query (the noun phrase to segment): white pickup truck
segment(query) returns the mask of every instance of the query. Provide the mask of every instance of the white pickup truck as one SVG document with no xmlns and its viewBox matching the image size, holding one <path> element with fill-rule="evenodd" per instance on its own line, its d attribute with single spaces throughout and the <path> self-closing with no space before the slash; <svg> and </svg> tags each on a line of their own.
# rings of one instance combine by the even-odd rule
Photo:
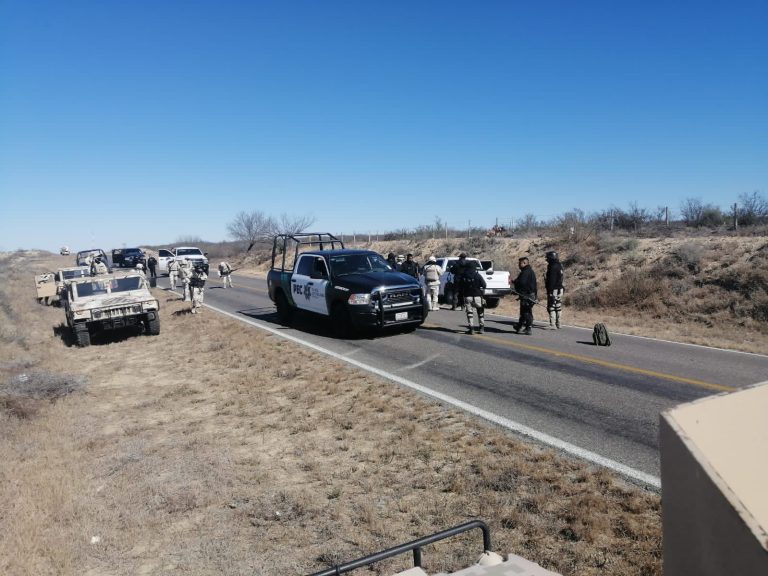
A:
<svg viewBox="0 0 768 576">
<path fill-rule="evenodd" d="M 487 260 L 481 261 L 474 258 L 466 258 L 467 262 L 474 264 L 478 269 L 486 282 L 486 287 L 484 296 L 487 308 L 496 308 L 501 298 L 511 293 L 511 288 L 509 284 L 509 272 L 493 270 L 493 261 Z M 441 270 L 440 278 L 439 301 L 452 304 L 456 294 L 453 288 L 453 275 L 451 270 L 458 263 L 459 257 L 445 257 L 435 260 Z"/>
<path fill-rule="evenodd" d="M 193 266 L 201 264 L 204 268 L 207 275 L 209 268 L 208 255 L 198 248 L 194 247 L 178 247 L 171 250 L 163 249 L 158 249 L 158 272 L 164 274 L 168 274 L 168 263 L 170 259 L 183 260 L 189 260 Z"/>
</svg>

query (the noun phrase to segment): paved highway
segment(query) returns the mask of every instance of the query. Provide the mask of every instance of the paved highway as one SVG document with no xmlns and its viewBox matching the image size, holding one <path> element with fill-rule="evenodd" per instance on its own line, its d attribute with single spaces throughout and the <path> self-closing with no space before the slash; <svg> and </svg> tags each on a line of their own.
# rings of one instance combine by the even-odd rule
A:
<svg viewBox="0 0 768 576">
<path fill-rule="evenodd" d="M 308 317 L 297 317 L 293 329 L 278 325 L 274 306 L 267 296 L 265 280 L 233 275 L 234 289 L 223 289 L 214 274 L 206 285 L 205 304 L 333 351 L 340 355 L 406 379 L 441 394 L 454 398 L 483 411 L 548 435 L 655 478 L 659 476 L 658 423 L 661 410 L 718 392 L 733 390 L 768 379 L 768 356 L 742 353 L 614 334 L 609 348 L 592 346 L 591 330 L 567 326 L 557 332 L 535 327 L 532 336 L 516 335 L 512 330 L 513 318 L 487 314 L 485 335 L 465 335 L 466 318 L 463 312 L 446 309 L 431 313 L 425 325 L 412 333 L 343 340 L 332 338 L 329 325 Z M 157 286 L 168 287 L 168 278 L 160 278 Z"/>
</svg>

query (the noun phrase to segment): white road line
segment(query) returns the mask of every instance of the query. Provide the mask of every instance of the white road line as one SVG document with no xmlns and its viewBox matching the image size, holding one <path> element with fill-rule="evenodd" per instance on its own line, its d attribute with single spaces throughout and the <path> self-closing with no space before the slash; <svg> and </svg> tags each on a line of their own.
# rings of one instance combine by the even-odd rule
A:
<svg viewBox="0 0 768 576">
<path fill-rule="evenodd" d="M 523 435 L 576 457 L 611 470 L 621 475 L 657 489 L 661 487 L 660 478 L 635 469 L 565 441 L 506 418 L 497 415 L 452 397 L 396 375 L 353 359 L 315 344 L 308 342 L 267 325 L 237 315 L 208 304 L 203 304 L 207 307 L 235 320 L 248 324 L 331 357 L 387 379 L 491 422 L 512 431 Z"/>
</svg>

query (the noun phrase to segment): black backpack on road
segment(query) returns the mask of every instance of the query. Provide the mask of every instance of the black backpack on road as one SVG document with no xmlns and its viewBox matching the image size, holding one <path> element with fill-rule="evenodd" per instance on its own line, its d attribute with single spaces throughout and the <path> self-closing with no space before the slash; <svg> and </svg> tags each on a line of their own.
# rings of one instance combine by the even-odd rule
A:
<svg viewBox="0 0 768 576">
<path fill-rule="evenodd" d="M 611 346 L 611 340 L 609 334 L 605 325 L 601 323 L 597 323 L 594 327 L 592 336 L 594 345 L 599 346 Z"/>
</svg>

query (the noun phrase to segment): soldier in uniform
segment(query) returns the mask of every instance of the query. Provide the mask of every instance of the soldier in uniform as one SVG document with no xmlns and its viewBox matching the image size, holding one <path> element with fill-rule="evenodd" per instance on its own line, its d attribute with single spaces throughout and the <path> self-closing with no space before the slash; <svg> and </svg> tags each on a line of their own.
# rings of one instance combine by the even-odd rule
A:
<svg viewBox="0 0 768 576">
<path fill-rule="evenodd" d="M 484 315 L 483 296 L 486 285 L 486 281 L 479 273 L 477 268 L 465 262 L 464 266 L 460 267 L 460 271 L 455 280 L 455 284 L 460 286 L 467 318 L 468 326 L 467 334 L 473 334 L 475 330 L 473 324 L 473 310 L 477 308 L 478 316 L 478 324 L 477 333 L 484 334 Z"/>
<path fill-rule="evenodd" d="M 222 261 L 218 267 L 218 273 L 222 280 L 223 287 L 225 288 L 229 287 L 230 289 L 232 286 L 232 282 L 231 277 L 232 269 L 228 262 Z"/>
<path fill-rule="evenodd" d="M 558 253 L 554 251 L 550 251 L 545 254 L 547 264 L 547 268 L 545 278 L 545 282 L 547 293 L 547 308 L 549 315 L 550 329 L 559 329 L 561 326 L 562 297 L 564 292 L 563 281 L 564 274 L 562 265 L 559 260 Z"/>
<path fill-rule="evenodd" d="M 179 263 L 179 277 L 182 282 L 183 288 L 183 301 L 190 301 L 190 282 L 192 271 L 191 264 L 187 259 L 182 259 Z"/>
<path fill-rule="evenodd" d="M 194 267 L 190 277 L 189 284 L 192 291 L 192 303 L 191 312 L 194 314 L 202 312 L 203 301 L 204 297 L 204 287 L 207 276 L 202 266 L 199 265 Z"/>
<path fill-rule="evenodd" d="M 529 335 L 532 333 L 533 318 L 533 308 L 536 303 L 537 289 L 537 283 L 535 274 L 530 265 L 527 257 L 520 257 L 518 266 L 521 272 L 513 282 L 513 288 L 519 298 L 520 304 L 520 311 L 518 321 L 513 327 L 516 333 L 519 333 L 522 329 L 524 334 Z"/>
<path fill-rule="evenodd" d="M 441 269 L 437 264 L 434 256 L 430 256 L 423 269 L 423 275 L 426 288 L 426 295 L 430 310 L 434 311 L 439 309 L 438 299 L 440 283 L 440 277 Z"/>
<path fill-rule="evenodd" d="M 100 274 L 108 274 L 108 269 L 106 265 L 103 261 L 101 256 L 95 257 L 90 265 L 90 272 L 93 277 Z"/>
<path fill-rule="evenodd" d="M 397 264 L 396 257 L 394 253 L 390 252 L 387 257 L 387 262 L 393 270 L 398 271 L 399 269 L 399 265 Z"/>
<path fill-rule="evenodd" d="M 144 267 L 144 265 L 140 262 L 136 264 L 136 271 L 141 273 L 141 274 L 146 280 L 146 275 Z"/>
<path fill-rule="evenodd" d="M 168 266 L 169 282 L 171 289 L 175 289 L 177 284 L 177 279 L 179 272 L 179 263 L 175 259 L 171 258 L 168 262 Z"/>
</svg>

